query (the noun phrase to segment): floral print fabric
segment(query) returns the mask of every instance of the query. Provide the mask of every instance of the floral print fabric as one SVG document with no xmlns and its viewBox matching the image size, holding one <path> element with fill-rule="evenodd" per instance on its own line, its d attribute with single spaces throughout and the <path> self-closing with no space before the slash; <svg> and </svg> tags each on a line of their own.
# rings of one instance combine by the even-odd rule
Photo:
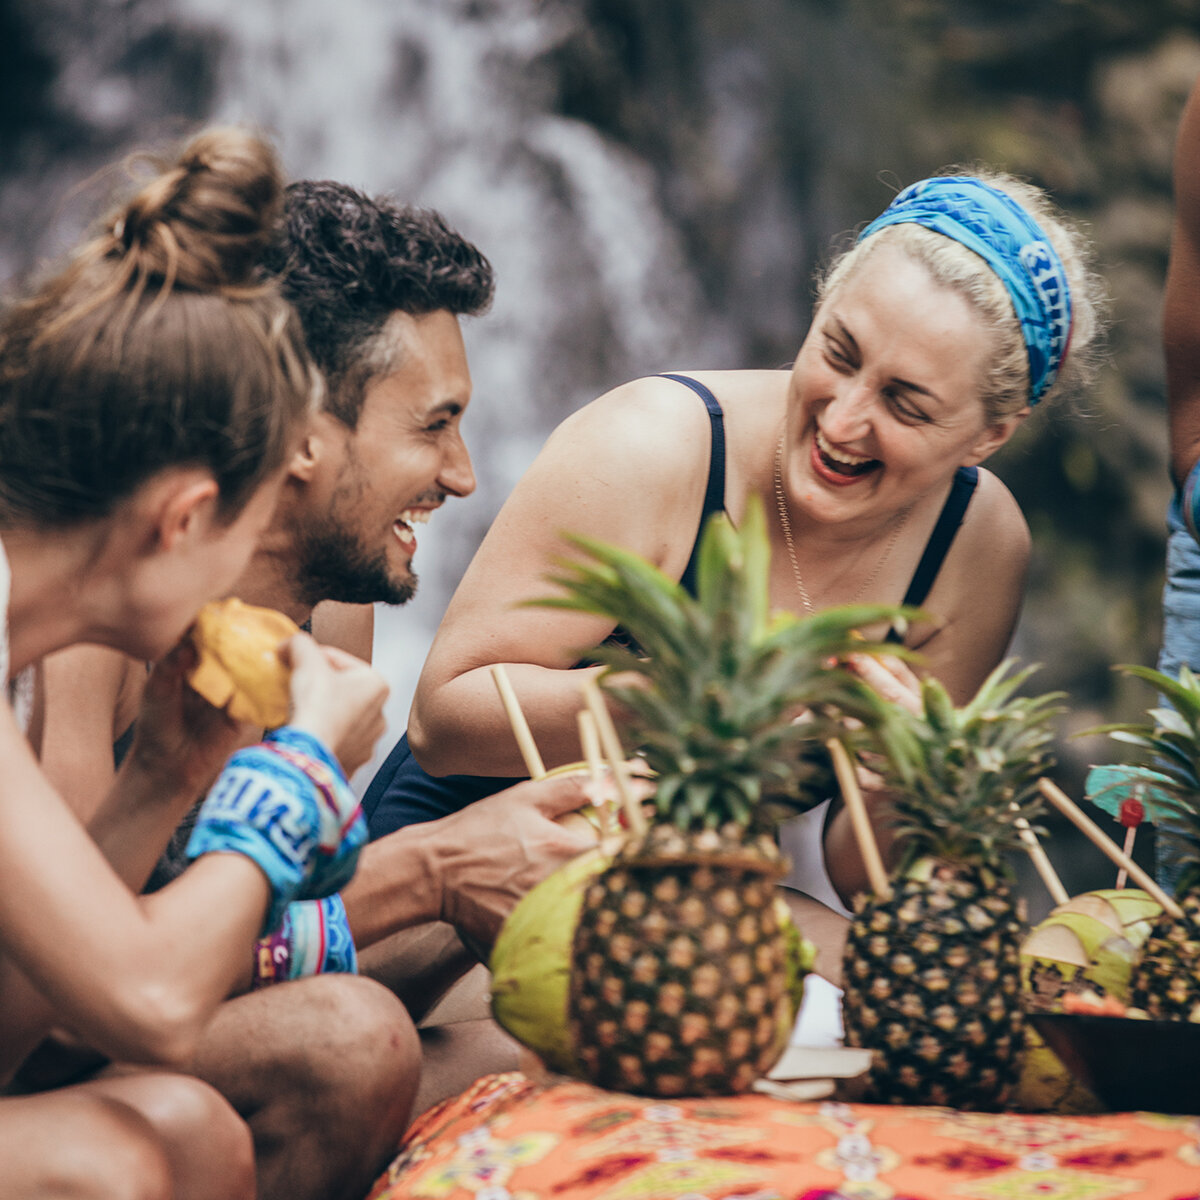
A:
<svg viewBox="0 0 1200 1200">
<path fill-rule="evenodd" d="M 413 1127 L 398 1158 L 377 1182 L 368 1200 L 538 1200 L 561 1197 L 573 1200 L 1116 1200 L 1127 1196 L 1155 1200 L 1200 1200 L 1200 1118 L 1145 1114 L 1117 1114 L 1083 1117 L 978 1114 L 931 1108 L 902 1108 L 828 1102 L 797 1103 L 754 1094 L 729 1099 L 649 1100 L 564 1080 L 542 1085 L 515 1073 L 484 1077 L 466 1092 L 426 1113 Z"/>
</svg>

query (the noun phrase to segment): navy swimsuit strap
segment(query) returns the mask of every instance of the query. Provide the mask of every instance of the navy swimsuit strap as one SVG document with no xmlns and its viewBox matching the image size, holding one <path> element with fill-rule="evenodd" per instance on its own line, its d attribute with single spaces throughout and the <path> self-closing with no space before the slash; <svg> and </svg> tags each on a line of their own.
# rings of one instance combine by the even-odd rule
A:
<svg viewBox="0 0 1200 1200">
<path fill-rule="evenodd" d="M 703 508 L 699 527 L 701 532 L 707 519 L 712 513 L 724 510 L 726 448 L 723 421 L 723 411 L 714 395 L 704 384 L 684 374 L 662 373 L 660 377 L 670 379 L 690 388 L 704 401 L 710 420 L 712 439 L 709 470 Z M 695 594 L 695 582 L 700 540 L 698 535 L 693 545 L 691 555 L 680 579 L 681 584 L 689 594 Z"/>
<path fill-rule="evenodd" d="M 911 581 L 903 601 L 903 605 L 918 607 L 925 601 L 964 516 L 978 482 L 978 467 L 972 466 L 957 469 L 951 489 Z"/>
</svg>

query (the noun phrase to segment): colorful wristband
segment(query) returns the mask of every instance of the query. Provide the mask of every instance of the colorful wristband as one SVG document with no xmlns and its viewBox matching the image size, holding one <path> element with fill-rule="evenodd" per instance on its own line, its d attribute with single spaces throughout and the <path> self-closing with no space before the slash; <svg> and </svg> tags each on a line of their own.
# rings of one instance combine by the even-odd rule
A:
<svg viewBox="0 0 1200 1200">
<path fill-rule="evenodd" d="M 279 930 L 261 939 L 255 947 L 255 963 L 252 987 L 258 988 L 293 979 L 327 973 L 357 973 L 356 951 L 343 902 L 339 894 L 320 900 L 295 902 L 288 906 Z"/>
<path fill-rule="evenodd" d="M 339 890 L 352 876 L 359 850 L 366 839 L 365 819 L 339 765 L 317 739 L 302 731 L 283 726 L 264 742 L 235 753 L 202 806 L 186 851 L 189 860 L 210 852 L 236 852 L 251 858 L 263 871 L 271 885 L 272 899 L 263 929 L 264 934 L 280 927 L 287 905 L 294 900 L 325 897 Z"/>
</svg>

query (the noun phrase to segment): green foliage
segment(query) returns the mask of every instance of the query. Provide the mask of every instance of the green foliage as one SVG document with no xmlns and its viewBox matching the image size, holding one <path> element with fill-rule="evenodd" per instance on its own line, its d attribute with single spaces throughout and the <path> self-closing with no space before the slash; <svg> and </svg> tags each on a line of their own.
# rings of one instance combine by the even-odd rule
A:
<svg viewBox="0 0 1200 1200">
<path fill-rule="evenodd" d="M 1200 679 L 1185 665 L 1181 666 L 1178 678 L 1148 667 L 1125 664 L 1115 669 L 1149 682 L 1170 704 L 1147 709 L 1150 722 L 1123 722 L 1101 726 L 1084 733 L 1107 733 L 1116 740 L 1139 749 L 1146 762 L 1154 768 L 1154 786 L 1165 795 L 1161 806 L 1167 809 L 1174 825 L 1158 828 L 1159 835 L 1176 842 L 1185 867 L 1179 886 L 1180 895 L 1200 884 Z"/>
<path fill-rule="evenodd" d="M 1052 764 L 1053 718 L 1062 711 L 1059 691 L 1026 698 L 1015 694 L 1037 667 L 1012 673 L 1014 659 L 999 664 L 968 703 L 956 709 L 941 682 L 931 678 L 922 681 L 922 710 L 917 714 L 895 705 L 887 711 L 892 742 L 885 750 L 884 780 L 893 791 L 896 837 L 903 845 L 902 870 L 928 856 L 1000 869 L 1002 853 L 1019 845 L 1016 823 L 1020 817 L 1035 823 L 1044 808 L 1035 786 Z"/>
<path fill-rule="evenodd" d="M 911 610 L 873 604 L 831 609 L 804 618 L 768 612 L 769 546 L 761 504 L 750 503 L 740 531 L 721 513 L 710 519 L 702 535 L 695 597 L 643 559 L 619 547 L 580 537 L 570 539 L 585 558 L 562 560 L 552 580 L 564 593 L 534 603 L 602 615 L 614 621 L 636 641 L 636 648 L 607 645 L 591 655 L 609 668 L 603 684 L 630 716 L 628 737 L 658 776 L 656 798 L 660 815 L 686 829 L 713 828 L 732 820 L 744 826 L 806 809 L 823 798 L 830 777 L 822 743 L 835 734 L 852 743 L 862 734 L 845 730 L 845 716 L 891 739 L 883 719 L 886 703 L 838 661 L 850 653 L 896 653 L 896 647 L 861 640 L 858 628 L 915 615 Z"/>
</svg>

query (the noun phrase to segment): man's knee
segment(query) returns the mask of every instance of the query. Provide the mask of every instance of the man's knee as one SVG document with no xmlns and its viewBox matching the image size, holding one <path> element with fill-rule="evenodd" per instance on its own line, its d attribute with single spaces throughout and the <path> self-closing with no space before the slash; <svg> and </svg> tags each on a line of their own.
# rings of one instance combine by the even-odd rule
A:
<svg viewBox="0 0 1200 1200">
<path fill-rule="evenodd" d="M 351 1107 L 387 1099 L 389 1104 L 410 1087 L 414 1092 L 420 1067 L 420 1046 L 413 1024 L 403 1004 L 382 985 L 357 976 L 327 974 L 254 992 L 223 1005 L 202 1043 L 196 1070 L 246 1113 L 273 1097 L 287 1096 L 291 1103 L 316 1108 Z"/>
</svg>

